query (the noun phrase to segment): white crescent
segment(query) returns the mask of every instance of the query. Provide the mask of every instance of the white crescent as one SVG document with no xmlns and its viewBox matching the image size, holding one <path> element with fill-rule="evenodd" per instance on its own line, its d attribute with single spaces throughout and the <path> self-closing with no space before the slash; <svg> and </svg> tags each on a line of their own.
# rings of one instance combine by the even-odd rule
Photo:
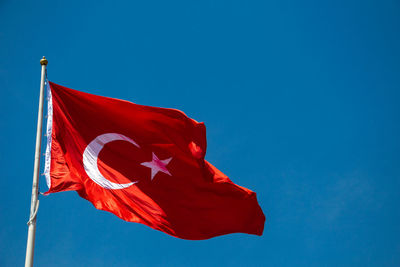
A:
<svg viewBox="0 0 400 267">
<path fill-rule="evenodd" d="M 100 173 L 97 162 L 98 156 L 104 145 L 110 142 L 120 140 L 129 142 L 139 148 L 141 147 L 134 141 L 130 138 L 118 133 L 107 133 L 98 136 L 88 144 L 83 154 L 83 165 L 86 172 L 90 179 L 100 186 L 107 189 L 123 189 L 128 187 L 137 182 L 137 181 L 129 183 L 123 184 L 115 183 L 108 180 Z"/>
</svg>

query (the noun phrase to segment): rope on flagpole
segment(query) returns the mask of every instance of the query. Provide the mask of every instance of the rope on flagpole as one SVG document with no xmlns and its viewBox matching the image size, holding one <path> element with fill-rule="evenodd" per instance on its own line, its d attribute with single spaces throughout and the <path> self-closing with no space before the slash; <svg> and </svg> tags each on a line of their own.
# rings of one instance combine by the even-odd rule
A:
<svg viewBox="0 0 400 267">
<path fill-rule="evenodd" d="M 38 200 L 40 199 L 37 199 L 35 207 L 35 211 L 34 212 L 30 217 L 28 222 L 27 223 L 28 226 L 33 223 L 33 222 L 36 218 L 39 206 L 40 201 Z"/>
</svg>

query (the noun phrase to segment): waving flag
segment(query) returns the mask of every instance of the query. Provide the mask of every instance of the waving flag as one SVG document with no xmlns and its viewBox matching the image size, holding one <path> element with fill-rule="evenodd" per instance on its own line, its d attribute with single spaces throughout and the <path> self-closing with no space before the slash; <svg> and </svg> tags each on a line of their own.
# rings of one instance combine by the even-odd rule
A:
<svg viewBox="0 0 400 267">
<path fill-rule="evenodd" d="M 143 224 L 176 237 L 193 240 L 210 238 L 219 235 L 238 232 L 261 235 L 264 227 L 265 217 L 258 203 L 254 192 L 234 184 L 229 178 L 204 159 L 206 151 L 206 132 L 204 124 L 189 118 L 182 112 L 177 110 L 139 105 L 126 101 L 89 94 L 70 89 L 50 82 L 48 113 L 48 143 L 47 147 L 45 173 L 49 190 L 46 194 L 63 191 L 74 190 L 82 197 L 88 200 L 98 209 L 109 211 L 124 220 Z"/>
</svg>

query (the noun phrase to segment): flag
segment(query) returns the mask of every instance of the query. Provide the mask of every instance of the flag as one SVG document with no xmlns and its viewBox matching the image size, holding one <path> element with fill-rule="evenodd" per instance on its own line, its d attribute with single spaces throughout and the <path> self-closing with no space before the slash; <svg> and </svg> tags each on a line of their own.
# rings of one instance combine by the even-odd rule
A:
<svg viewBox="0 0 400 267">
<path fill-rule="evenodd" d="M 224 174 L 204 159 L 207 145 L 205 124 L 197 122 L 178 110 L 139 105 L 130 102 L 86 93 L 74 90 L 49 82 L 48 89 L 48 112 L 47 133 L 48 139 L 45 164 L 45 175 L 49 190 L 45 194 L 71 190 L 75 190 L 83 198 L 88 200 L 98 209 L 110 212 L 126 221 L 140 223 L 179 238 L 194 240 L 205 239 L 220 235 L 238 232 L 261 235 L 264 227 L 265 217 L 257 201 L 256 194 L 250 190 L 235 184 Z"/>
</svg>

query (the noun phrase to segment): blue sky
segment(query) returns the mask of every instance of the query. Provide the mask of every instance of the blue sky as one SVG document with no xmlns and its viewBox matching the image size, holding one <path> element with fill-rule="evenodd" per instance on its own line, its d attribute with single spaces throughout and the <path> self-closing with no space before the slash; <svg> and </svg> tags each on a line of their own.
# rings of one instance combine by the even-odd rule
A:
<svg viewBox="0 0 400 267">
<path fill-rule="evenodd" d="M 37 229 L 35 259 L 36 266 L 400 266 L 400 161 L 400 74 L 400 5 L 398 1 L 218 1 L 72 1 L 1 1 L 0 6 L 0 148 L 1 186 L 0 203 L 0 266 L 21 266 L 24 261 L 32 179 L 40 73 L 39 59 L 44 55 L 49 59 L 48 76 L 50 80 L 68 87 L 96 94 L 124 99 L 140 104 L 181 109 L 192 118 L 206 123 L 208 140 L 207 159 L 225 173 L 236 183 L 256 191 L 267 219 L 263 237 L 240 234 L 227 235 L 203 241 L 180 240 L 142 225 L 124 222 L 111 214 L 97 210 L 74 192 L 60 193 L 41 198 Z M 41 192 L 47 191 L 44 177 L 40 177 Z"/>
</svg>

